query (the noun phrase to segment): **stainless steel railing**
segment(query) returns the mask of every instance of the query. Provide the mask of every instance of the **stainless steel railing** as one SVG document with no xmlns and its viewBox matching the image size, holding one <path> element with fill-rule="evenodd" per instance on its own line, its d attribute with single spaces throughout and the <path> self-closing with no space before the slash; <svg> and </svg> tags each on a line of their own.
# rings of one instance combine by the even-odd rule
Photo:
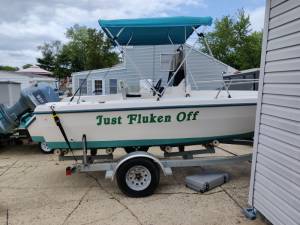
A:
<svg viewBox="0 0 300 225">
<path fill-rule="evenodd" d="M 215 98 L 219 98 L 218 97 L 223 90 L 227 92 L 228 98 L 232 98 L 231 97 L 229 89 L 231 86 L 245 84 L 251 84 L 258 83 L 259 81 L 259 79 L 227 79 L 229 80 L 223 79 L 225 80 L 216 80 L 198 81 L 195 83 L 199 84 L 212 83 L 216 82 L 219 83 L 221 83 L 220 87 L 217 89 L 217 93 L 215 97 Z"/>
</svg>

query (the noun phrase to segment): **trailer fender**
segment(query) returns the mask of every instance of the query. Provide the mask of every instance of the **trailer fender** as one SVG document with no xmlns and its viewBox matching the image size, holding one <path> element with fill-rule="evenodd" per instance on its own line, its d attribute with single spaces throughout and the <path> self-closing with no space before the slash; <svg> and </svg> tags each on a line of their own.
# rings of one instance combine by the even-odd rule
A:
<svg viewBox="0 0 300 225">
<path fill-rule="evenodd" d="M 113 180 L 116 173 L 121 165 L 127 161 L 132 159 L 135 158 L 147 158 L 152 160 L 159 165 L 160 168 L 165 176 L 172 175 L 172 171 L 170 167 L 165 167 L 157 157 L 147 152 L 137 151 L 135 152 L 133 152 L 126 155 L 119 160 L 113 170 L 106 173 L 106 178 L 110 178 Z"/>
</svg>

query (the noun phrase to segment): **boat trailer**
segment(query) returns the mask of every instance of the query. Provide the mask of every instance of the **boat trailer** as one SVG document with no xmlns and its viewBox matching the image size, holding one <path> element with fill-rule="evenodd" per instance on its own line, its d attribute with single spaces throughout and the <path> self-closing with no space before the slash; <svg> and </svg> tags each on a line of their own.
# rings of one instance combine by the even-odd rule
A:
<svg viewBox="0 0 300 225">
<path fill-rule="evenodd" d="M 215 153 L 215 148 L 219 148 L 211 144 L 205 145 L 205 149 L 197 150 L 173 152 L 164 152 L 164 156 L 157 156 L 144 151 L 138 151 L 127 154 L 115 160 L 113 156 L 113 151 L 107 151 L 108 154 L 97 155 L 97 153 L 92 148 L 89 155 L 88 152 L 85 135 L 83 135 L 82 141 L 83 151 L 82 155 L 75 155 L 69 156 L 60 151 L 59 158 L 60 161 L 69 160 L 75 160 L 75 164 L 66 168 L 66 175 L 69 176 L 77 172 L 105 172 L 105 178 L 113 180 L 116 179 L 119 187 L 122 192 L 128 196 L 133 197 L 144 197 L 153 194 L 159 183 L 160 177 L 160 170 L 166 176 L 172 175 L 172 168 L 197 167 L 212 165 L 231 164 L 252 160 L 252 154 L 237 155 L 233 153 L 229 156 L 192 157 L 196 155 L 211 153 Z M 244 143 L 249 145 L 249 140 Z M 237 142 L 237 144 L 243 144 L 243 142 Z"/>
</svg>

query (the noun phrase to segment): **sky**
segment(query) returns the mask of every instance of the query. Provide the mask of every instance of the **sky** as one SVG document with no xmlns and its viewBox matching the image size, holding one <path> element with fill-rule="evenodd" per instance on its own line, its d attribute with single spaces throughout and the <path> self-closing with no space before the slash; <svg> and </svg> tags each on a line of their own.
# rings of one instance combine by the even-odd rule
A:
<svg viewBox="0 0 300 225">
<path fill-rule="evenodd" d="M 75 24 L 83 25 L 99 29 L 97 21 L 101 18 L 106 19 L 136 18 L 145 17 L 178 16 L 210 16 L 215 19 L 220 18 L 225 15 L 234 15 L 238 9 L 243 8 L 250 16 L 250 20 L 252 24 L 252 30 L 259 30 L 263 29 L 265 0 L 163 0 L 0 0 L 0 65 L 7 65 L 21 67 L 26 63 L 36 64 L 36 58 L 41 56 L 36 46 L 42 45 L 45 42 L 56 40 L 66 42 L 65 34 L 66 28 L 70 27 Z"/>
</svg>

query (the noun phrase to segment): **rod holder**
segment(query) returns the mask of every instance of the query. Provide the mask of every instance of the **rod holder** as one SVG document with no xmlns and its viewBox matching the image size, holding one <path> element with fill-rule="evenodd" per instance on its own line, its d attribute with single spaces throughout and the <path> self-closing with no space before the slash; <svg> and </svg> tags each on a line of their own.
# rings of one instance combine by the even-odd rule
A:
<svg viewBox="0 0 300 225">
<path fill-rule="evenodd" d="M 86 167 L 87 163 L 88 165 L 87 160 L 87 147 L 86 136 L 87 135 L 83 134 L 82 139 L 83 153 L 83 163 Z"/>
</svg>

